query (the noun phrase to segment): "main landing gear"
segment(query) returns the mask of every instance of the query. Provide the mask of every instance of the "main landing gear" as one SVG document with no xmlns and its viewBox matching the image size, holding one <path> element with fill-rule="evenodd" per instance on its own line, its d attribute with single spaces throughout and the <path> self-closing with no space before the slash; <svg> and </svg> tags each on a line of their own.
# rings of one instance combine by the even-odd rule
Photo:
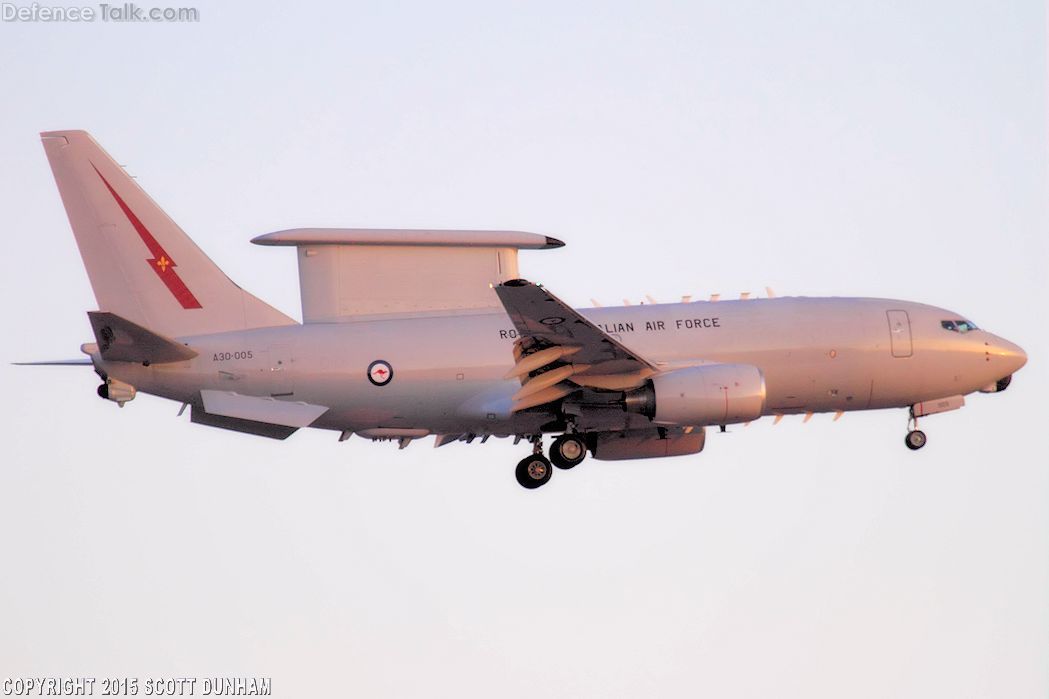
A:
<svg viewBox="0 0 1049 699">
<path fill-rule="evenodd" d="M 582 438 L 575 434 L 564 434 L 554 440 L 550 447 L 549 453 L 551 462 L 559 468 L 565 470 L 573 468 L 584 460 L 586 455 L 586 446 Z"/>
<path fill-rule="evenodd" d="M 517 465 L 515 474 L 519 484 L 528 489 L 536 489 L 549 481 L 552 475 L 552 467 L 550 461 L 539 452 L 522 459 Z"/>
<path fill-rule="evenodd" d="M 586 455 L 586 446 L 584 440 L 577 434 L 569 433 L 557 437 L 551 445 L 548 460 L 543 454 L 542 437 L 537 435 L 531 438 L 533 446 L 533 454 L 520 461 L 516 468 L 515 474 L 519 484 L 528 489 L 535 489 L 545 484 L 550 480 L 553 471 L 552 466 L 565 470 L 570 469 L 582 462 Z"/>
<path fill-rule="evenodd" d="M 905 443 L 908 448 L 912 450 L 918 450 L 925 446 L 927 442 L 927 438 L 925 433 L 917 428 L 918 424 L 917 418 L 914 416 L 912 407 L 910 418 L 908 422 L 908 432 L 905 438 Z"/>
</svg>

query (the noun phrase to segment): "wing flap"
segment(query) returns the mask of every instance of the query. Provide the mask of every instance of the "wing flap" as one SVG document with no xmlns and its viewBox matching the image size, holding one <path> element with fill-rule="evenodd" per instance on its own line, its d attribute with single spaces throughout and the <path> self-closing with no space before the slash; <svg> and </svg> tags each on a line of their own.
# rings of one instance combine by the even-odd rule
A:
<svg viewBox="0 0 1049 699">
<path fill-rule="evenodd" d="M 517 331 L 522 337 L 533 341 L 534 348 L 521 347 L 527 351 L 523 357 L 534 352 L 557 346 L 579 347 L 571 355 L 574 363 L 591 365 L 591 370 L 603 369 L 599 373 L 624 373 L 645 368 L 656 370 L 655 366 L 627 348 L 541 286 L 517 278 L 501 284 L 495 289 Z M 606 371 L 603 367 L 609 362 L 617 362 L 609 365 L 613 371 Z"/>
<path fill-rule="evenodd" d="M 603 390 L 624 390 L 638 386 L 659 370 L 654 365 L 623 345 L 541 286 L 517 278 L 494 288 L 520 337 L 515 346 L 515 365 L 505 378 L 520 377 L 523 385 L 514 397 L 513 412 L 560 400 L 581 387 Z"/>
</svg>

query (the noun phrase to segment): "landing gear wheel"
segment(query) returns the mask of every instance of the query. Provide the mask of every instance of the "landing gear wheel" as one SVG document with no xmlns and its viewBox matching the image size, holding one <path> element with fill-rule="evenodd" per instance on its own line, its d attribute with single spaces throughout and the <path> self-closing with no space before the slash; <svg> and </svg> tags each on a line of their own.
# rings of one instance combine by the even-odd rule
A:
<svg viewBox="0 0 1049 699">
<path fill-rule="evenodd" d="M 919 430 L 913 430 L 908 432 L 905 438 L 905 442 L 907 447 L 912 450 L 917 450 L 922 448 L 926 444 L 927 440 L 925 433 Z"/>
<path fill-rule="evenodd" d="M 586 446 L 582 438 L 574 434 L 565 434 L 555 439 L 549 449 L 550 460 L 557 468 L 568 470 L 582 462 L 586 456 Z"/>
<path fill-rule="evenodd" d="M 515 475 L 519 484 L 528 489 L 535 489 L 545 484 L 550 480 L 552 473 L 551 463 L 541 454 L 533 454 L 521 460 L 516 467 Z"/>
</svg>

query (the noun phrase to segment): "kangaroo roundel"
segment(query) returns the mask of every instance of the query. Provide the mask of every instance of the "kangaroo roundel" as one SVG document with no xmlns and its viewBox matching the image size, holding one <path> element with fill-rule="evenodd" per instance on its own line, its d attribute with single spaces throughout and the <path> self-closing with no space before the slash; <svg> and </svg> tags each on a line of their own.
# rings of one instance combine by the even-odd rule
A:
<svg viewBox="0 0 1049 699">
<path fill-rule="evenodd" d="M 369 365 L 367 375 L 370 382 L 377 386 L 384 386 L 392 380 L 393 376 L 393 371 L 392 367 L 389 363 L 382 360 L 376 360 Z"/>
</svg>

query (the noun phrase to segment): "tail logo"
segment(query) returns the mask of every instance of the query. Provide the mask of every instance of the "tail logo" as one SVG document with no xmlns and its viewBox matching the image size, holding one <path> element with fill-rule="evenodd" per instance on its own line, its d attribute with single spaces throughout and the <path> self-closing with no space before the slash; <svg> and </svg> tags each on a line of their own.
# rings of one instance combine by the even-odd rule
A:
<svg viewBox="0 0 1049 699">
<path fill-rule="evenodd" d="M 91 165 L 154 258 L 145 260 L 184 309 L 198 309 L 203 307 L 175 271 L 176 263 L 124 201 L 97 168 Z"/>
</svg>

